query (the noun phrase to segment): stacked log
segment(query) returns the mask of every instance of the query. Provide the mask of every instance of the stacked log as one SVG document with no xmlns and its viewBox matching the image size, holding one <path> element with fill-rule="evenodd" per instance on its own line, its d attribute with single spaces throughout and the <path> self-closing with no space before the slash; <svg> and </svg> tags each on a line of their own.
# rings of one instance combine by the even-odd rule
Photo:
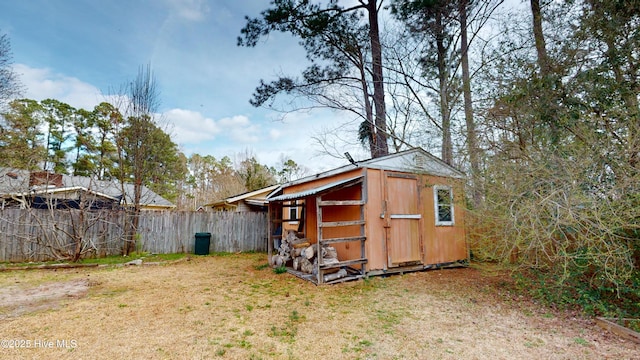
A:
<svg viewBox="0 0 640 360">
<path fill-rule="evenodd" d="M 300 239 L 296 236 L 296 232 L 290 229 L 285 236 L 283 236 L 281 243 L 277 250 L 276 248 L 277 254 L 273 255 L 271 259 L 271 265 L 275 267 L 286 266 L 287 263 L 293 259 L 299 256 L 304 249 L 310 245 L 306 239 Z"/>
<path fill-rule="evenodd" d="M 285 266 L 291 261 L 291 265 L 294 270 L 310 274 L 314 273 L 317 266 L 318 257 L 317 250 L 317 245 L 309 243 L 307 239 L 299 239 L 294 231 L 289 230 L 286 235 L 282 239 L 280 247 L 277 250 L 277 254 L 273 255 L 271 259 L 271 264 L 276 267 Z M 331 264 L 339 262 L 336 249 L 334 247 L 324 246 L 321 251 L 322 264 Z"/>
<path fill-rule="evenodd" d="M 313 273 L 314 267 L 310 260 L 309 260 L 304 257 L 300 257 L 300 271 L 309 274 Z"/>
</svg>

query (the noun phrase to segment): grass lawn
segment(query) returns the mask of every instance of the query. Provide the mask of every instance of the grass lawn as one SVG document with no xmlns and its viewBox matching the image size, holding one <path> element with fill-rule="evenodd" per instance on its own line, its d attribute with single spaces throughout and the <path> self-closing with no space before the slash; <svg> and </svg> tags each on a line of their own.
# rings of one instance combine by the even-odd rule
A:
<svg viewBox="0 0 640 360">
<path fill-rule="evenodd" d="M 165 259 L 164 264 L 144 266 L 112 266 L 89 268 L 0 272 L 0 334 L 2 358 L 135 359 L 511 359 L 640 359 L 640 345 L 623 340 L 602 330 L 589 319 L 544 308 L 509 292 L 509 278 L 479 267 L 426 271 L 319 287 L 288 274 L 277 274 L 266 266 L 266 254 L 238 254 L 229 256 L 202 256 Z"/>
</svg>

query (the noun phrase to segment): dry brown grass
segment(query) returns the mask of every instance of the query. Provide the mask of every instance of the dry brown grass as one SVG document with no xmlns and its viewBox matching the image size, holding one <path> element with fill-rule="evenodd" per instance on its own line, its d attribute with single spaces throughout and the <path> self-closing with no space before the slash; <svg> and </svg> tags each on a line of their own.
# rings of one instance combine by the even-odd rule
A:
<svg viewBox="0 0 640 360">
<path fill-rule="evenodd" d="M 0 314 L 6 318 L 0 321 L 0 340 L 28 340 L 30 348 L 0 349 L 3 358 L 136 359 L 320 359 L 604 359 L 640 359 L 640 347 L 604 332 L 589 321 L 538 307 L 529 301 L 511 295 L 499 284 L 504 279 L 475 268 L 429 271 L 320 287 L 286 274 L 276 274 L 268 268 L 259 268 L 267 262 L 264 254 L 241 254 L 230 256 L 207 256 L 165 265 L 116 268 L 20 271 L 0 273 L 0 287 L 16 294 L 33 293 L 34 289 L 49 289 L 71 284 L 89 287 L 87 293 L 68 291 L 66 297 L 52 298 L 53 308 L 43 310 L 47 300 L 33 298 L 36 302 L 0 303 Z M 66 349 L 55 342 L 61 340 L 73 340 Z M 43 348 L 49 341 L 53 341 L 53 348 Z"/>
</svg>

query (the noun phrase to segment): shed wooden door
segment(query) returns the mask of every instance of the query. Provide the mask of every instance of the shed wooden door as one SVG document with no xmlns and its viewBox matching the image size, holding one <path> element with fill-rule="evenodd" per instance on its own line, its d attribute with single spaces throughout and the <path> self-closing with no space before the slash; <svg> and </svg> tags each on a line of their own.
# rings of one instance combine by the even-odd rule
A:
<svg viewBox="0 0 640 360">
<path fill-rule="evenodd" d="M 385 223 L 387 237 L 386 241 L 387 245 L 388 267 L 395 267 L 422 263 L 422 249 L 420 229 L 421 215 L 420 213 L 418 179 L 414 176 L 402 174 L 386 173 L 385 178 L 385 200 L 386 204 Z"/>
</svg>

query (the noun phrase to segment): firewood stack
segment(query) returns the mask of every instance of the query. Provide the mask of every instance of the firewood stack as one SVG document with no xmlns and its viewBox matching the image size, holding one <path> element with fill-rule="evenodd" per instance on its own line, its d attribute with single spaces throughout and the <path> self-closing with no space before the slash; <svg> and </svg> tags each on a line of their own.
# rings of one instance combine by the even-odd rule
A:
<svg viewBox="0 0 640 360">
<path fill-rule="evenodd" d="M 306 239 L 299 239 L 296 235 L 295 231 L 289 230 L 282 238 L 280 245 L 278 249 L 276 249 L 276 254 L 272 256 L 271 260 L 271 264 L 275 267 L 285 266 L 289 261 L 297 256 L 299 256 L 302 250 L 310 245 Z"/>
<path fill-rule="evenodd" d="M 277 250 L 277 254 L 272 256 L 271 262 L 274 267 L 285 266 L 291 259 L 293 269 L 299 271 L 310 274 L 315 273 L 318 257 L 316 253 L 317 245 L 308 243 L 308 239 L 299 239 L 294 231 L 289 230 L 286 235 L 282 239 L 280 246 Z M 326 246 L 321 249 L 322 264 L 330 264 L 339 262 L 336 249 L 334 247 Z"/>
</svg>

